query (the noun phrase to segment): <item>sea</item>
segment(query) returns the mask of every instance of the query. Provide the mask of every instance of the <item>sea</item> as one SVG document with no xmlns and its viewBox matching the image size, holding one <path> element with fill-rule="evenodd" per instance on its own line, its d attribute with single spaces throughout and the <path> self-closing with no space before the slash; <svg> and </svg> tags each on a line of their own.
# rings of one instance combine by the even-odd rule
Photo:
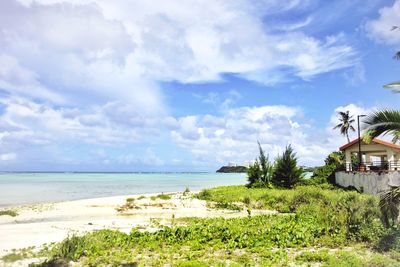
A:
<svg viewBox="0 0 400 267">
<path fill-rule="evenodd" d="M 246 175 L 243 173 L 13 173 L 7 172 L 5 173 L 0 173 L 0 207 L 9 207 L 28 204 L 44 203 L 93 198 L 122 195 L 143 194 L 150 193 L 173 192 L 183 191 L 187 188 L 192 191 L 218 186 L 229 185 L 241 185 L 246 183 Z"/>
</svg>

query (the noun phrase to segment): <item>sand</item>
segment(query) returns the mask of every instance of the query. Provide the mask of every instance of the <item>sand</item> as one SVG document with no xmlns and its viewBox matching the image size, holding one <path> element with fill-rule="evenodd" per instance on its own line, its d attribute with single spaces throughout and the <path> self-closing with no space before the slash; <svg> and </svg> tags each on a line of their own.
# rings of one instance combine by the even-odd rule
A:
<svg viewBox="0 0 400 267">
<path fill-rule="evenodd" d="M 33 246 L 38 249 L 44 244 L 63 240 L 67 236 L 75 233 L 80 234 L 90 231 L 101 229 L 117 229 L 128 233 L 134 226 L 144 230 L 153 231 L 157 229 L 154 223 L 155 220 L 164 225 L 171 225 L 172 218 L 195 217 L 235 217 L 248 215 L 246 210 L 238 211 L 211 209 L 207 207 L 206 202 L 192 197 L 193 192 L 188 194 L 178 193 L 169 193 L 172 199 L 166 200 L 150 198 L 158 194 L 149 194 L 139 200 L 139 195 L 110 197 L 51 203 L 22 206 L 14 208 L 19 214 L 15 217 L 0 215 L 0 257 L 8 253 L 13 249 L 19 249 Z M 124 211 L 117 211 L 127 203 L 127 198 L 136 198 Z M 257 211 L 257 213 L 271 213 L 271 211 Z"/>
</svg>

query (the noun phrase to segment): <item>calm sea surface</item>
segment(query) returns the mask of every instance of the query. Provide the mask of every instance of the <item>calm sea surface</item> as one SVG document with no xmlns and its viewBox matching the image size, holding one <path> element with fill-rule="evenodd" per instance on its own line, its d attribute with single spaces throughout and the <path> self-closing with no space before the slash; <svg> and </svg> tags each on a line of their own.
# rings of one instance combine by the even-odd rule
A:
<svg viewBox="0 0 400 267">
<path fill-rule="evenodd" d="M 164 192 L 183 191 L 187 186 L 192 190 L 199 190 L 216 186 L 227 185 L 246 184 L 246 174 L 198 173 L 0 173 L 0 207 L 12 206 L 25 204 L 71 200 L 100 197 L 122 195 Z"/>
</svg>

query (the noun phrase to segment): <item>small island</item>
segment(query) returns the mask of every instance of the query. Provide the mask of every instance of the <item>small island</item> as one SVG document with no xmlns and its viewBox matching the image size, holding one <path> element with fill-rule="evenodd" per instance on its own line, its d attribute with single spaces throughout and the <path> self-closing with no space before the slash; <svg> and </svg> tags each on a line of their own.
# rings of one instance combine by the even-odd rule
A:
<svg viewBox="0 0 400 267">
<path fill-rule="evenodd" d="M 243 166 L 223 166 L 215 172 L 220 173 L 243 173 L 247 172 L 247 167 Z"/>
</svg>

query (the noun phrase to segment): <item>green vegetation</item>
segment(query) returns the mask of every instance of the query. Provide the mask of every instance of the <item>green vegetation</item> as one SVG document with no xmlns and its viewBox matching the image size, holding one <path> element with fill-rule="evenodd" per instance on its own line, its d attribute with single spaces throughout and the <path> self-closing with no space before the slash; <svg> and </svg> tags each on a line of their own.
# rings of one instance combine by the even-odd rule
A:
<svg viewBox="0 0 400 267">
<path fill-rule="evenodd" d="M 349 130 L 355 131 L 354 126 L 353 128 L 352 123 L 354 123 L 354 120 L 352 114 L 350 117 L 349 111 L 343 112 L 341 111 L 337 114 L 339 114 L 339 121 L 341 122 L 332 129 L 340 129 L 340 133 L 345 136 L 346 136 L 348 142 L 350 142 L 350 140 L 348 134 Z"/>
<path fill-rule="evenodd" d="M 188 188 L 187 186 L 183 192 L 183 196 L 187 196 L 190 192 L 189 186 Z"/>
<path fill-rule="evenodd" d="M 302 180 L 304 172 L 302 168 L 297 166 L 297 160 L 296 155 L 290 145 L 286 147 L 286 148 L 282 155 L 277 158 L 274 164 L 270 163 L 268 155 L 266 156 L 264 151 L 258 142 L 259 150 L 259 157 L 255 160 L 254 164 L 250 165 L 247 171 L 248 181 L 248 187 L 257 188 L 267 187 L 268 188 L 277 187 L 292 188 Z"/>
<path fill-rule="evenodd" d="M 364 121 L 367 126 L 366 131 L 363 137 L 364 141 L 369 142 L 374 138 L 384 134 L 389 134 L 393 135 L 393 140 L 392 138 L 393 143 L 397 142 L 400 138 L 400 110 L 392 110 L 386 109 L 388 110 L 383 110 L 374 112 L 369 115 Z"/>
<path fill-rule="evenodd" d="M 247 168 L 244 166 L 223 166 L 215 172 L 220 173 L 245 173 L 247 172 Z"/>
<path fill-rule="evenodd" d="M 130 197 L 132 198 L 127 198 L 127 200 L 125 201 L 130 202 L 134 202 L 135 200 L 135 198 Z"/>
<path fill-rule="evenodd" d="M 274 169 L 273 165 L 269 162 L 268 156 L 265 156 L 265 153 L 261 146 L 261 145 L 258 141 L 259 151 L 259 155 L 258 159 L 256 159 L 254 164 L 250 165 L 247 171 L 247 174 L 249 183 L 249 187 L 271 187 L 271 180 L 273 173 Z"/>
<path fill-rule="evenodd" d="M 318 185 L 331 183 L 329 184 L 335 184 L 335 173 L 336 171 L 344 169 L 344 157 L 345 157 L 343 152 L 331 152 L 325 160 L 325 164 L 324 166 L 316 167 L 310 179 L 306 180 L 303 181 L 303 184 L 310 185 Z"/>
<path fill-rule="evenodd" d="M 289 144 L 286 148 L 282 155 L 277 158 L 274 169 L 272 177 L 272 183 L 276 186 L 287 188 L 292 188 L 302 180 L 304 171 L 303 169 L 297 166 L 297 160 L 296 155 L 293 150 Z"/>
<path fill-rule="evenodd" d="M 1 260 L 7 263 L 25 259 L 28 258 L 30 258 L 34 256 L 33 249 L 35 247 L 27 247 L 29 248 L 24 248 L 19 250 L 13 249 L 12 252 L 2 257 Z"/>
<path fill-rule="evenodd" d="M 150 199 L 154 201 L 155 200 L 159 199 L 164 200 L 170 200 L 171 198 L 171 196 L 167 194 L 162 194 L 164 193 L 157 195 L 156 196 L 152 196 Z"/>
<path fill-rule="evenodd" d="M 400 187 L 395 187 L 381 195 L 380 202 L 380 207 L 382 214 L 382 220 L 385 226 L 389 228 L 396 228 L 398 224 L 399 211 L 400 199 Z"/>
<path fill-rule="evenodd" d="M 254 209 L 275 209 L 281 214 L 249 216 L 229 219 L 219 218 L 178 218 L 179 226 L 168 227 L 157 224 L 159 230 L 155 232 L 144 232 L 135 228 L 128 234 L 117 231 L 103 230 L 89 233 L 82 236 L 72 236 L 59 243 L 54 244 L 40 253 L 48 258 L 46 263 L 78 261 L 79 265 L 90 266 L 104 265 L 117 266 L 121 265 L 156 266 L 170 265 L 175 266 L 272 266 L 285 266 L 293 264 L 319 264 L 326 266 L 399 266 L 400 260 L 400 235 L 398 230 L 385 228 L 381 220 L 379 201 L 376 197 L 339 189 L 326 189 L 316 186 L 298 186 L 292 189 L 249 188 L 245 186 L 228 186 L 204 190 L 195 196 L 203 199 L 216 208 L 231 208 L 245 206 Z"/>
<path fill-rule="evenodd" d="M 0 216 L 4 215 L 13 216 L 11 217 L 16 217 L 18 214 L 15 210 L 7 209 L 5 210 L 0 210 Z"/>
</svg>

